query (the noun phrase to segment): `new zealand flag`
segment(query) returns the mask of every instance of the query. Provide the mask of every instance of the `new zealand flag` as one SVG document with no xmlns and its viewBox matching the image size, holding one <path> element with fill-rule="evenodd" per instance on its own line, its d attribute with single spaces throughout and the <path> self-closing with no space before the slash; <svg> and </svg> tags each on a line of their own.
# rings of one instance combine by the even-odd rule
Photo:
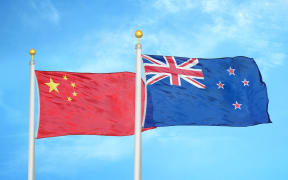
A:
<svg viewBox="0 0 288 180">
<path fill-rule="evenodd" d="M 229 58 L 206 59 L 198 58 L 189 58 L 168 56 L 142 55 L 146 79 L 147 101 L 144 127 L 155 127 L 183 125 L 231 126 L 240 127 L 255 125 L 265 123 L 271 123 L 268 112 L 268 101 L 266 85 L 262 80 L 260 72 L 254 60 L 251 58 L 241 56 Z"/>
</svg>

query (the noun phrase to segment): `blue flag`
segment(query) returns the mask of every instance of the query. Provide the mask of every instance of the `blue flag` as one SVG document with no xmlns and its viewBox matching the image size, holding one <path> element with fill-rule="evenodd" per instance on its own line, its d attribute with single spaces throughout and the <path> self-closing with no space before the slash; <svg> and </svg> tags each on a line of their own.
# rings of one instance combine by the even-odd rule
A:
<svg viewBox="0 0 288 180">
<path fill-rule="evenodd" d="M 268 101 L 266 85 L 263 81 L 259 70 L 254 60 L 251 58 L 241 56 L 229 58 L 206 59 L 198 58 L 189 58 L 168 56 L 142 55 L 146 79 L 147 103 L 144 127 L 156 127 L 182 125 L 228 126 L 241 127 L 255 125 L 265 123 L 271 123 L 268 112 Z"/>
</svg>

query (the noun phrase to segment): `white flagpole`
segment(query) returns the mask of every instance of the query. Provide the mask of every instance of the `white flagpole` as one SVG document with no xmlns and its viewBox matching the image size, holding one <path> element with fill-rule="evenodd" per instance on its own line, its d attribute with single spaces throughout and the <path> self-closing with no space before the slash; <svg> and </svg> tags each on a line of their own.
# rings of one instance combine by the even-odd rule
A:
<svg viewBox="0 0 288 180">
<path fill-rule="evenodd" d="M 141 155 L 142 157 L 141 150 L 141 132 L 142 126 L 141 119 L 141 54 L 142 46 L 140 43 L 140 39 L 143 35 L 143 34 L 141 30 L 137 30 L 135 33 L 136 38 L 138 38 L 138 42 L 136 45 L 136 81 L 135 100 L 135 132 L 134 151 L 134 180 L 140 180 L 142 179 L 141 168 L 142 160 Z"/>
<path fill-rule="evenodd" d="M 36 53 L 35 49 L 31 49 L 29 52 L 30 56 L 31 54 L 30 69 L 30 93 L 29 112 L 29 138 L 28 157 L 28 180 L 34 180 L 35 178 L 35 141 L 34 137 L 35 127 L 35 114 L 34 110 L 35 94 L 34 80 L 35 74 L 34 67 L 35 63 L 34 60 L 34 56 Z"/>
</svg>

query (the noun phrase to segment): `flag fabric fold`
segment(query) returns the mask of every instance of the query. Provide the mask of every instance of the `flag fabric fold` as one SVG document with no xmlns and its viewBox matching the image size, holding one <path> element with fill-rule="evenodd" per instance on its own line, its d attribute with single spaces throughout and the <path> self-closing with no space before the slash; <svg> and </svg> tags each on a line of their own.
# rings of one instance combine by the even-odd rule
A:
<svg viewBox="0 0 288 180">
<path fill-rule="evenodd" d="M 39 124 L 37 138 L 41 138 L 68 135 L 96 135 L 119 136 L 125 136 L 134 134 L 135 102 L 135 73 L 126 72 L 116 73 L 81 73 L 69 72 L 47 71 L 35 71 L 39 90 L 40 108 Z M 144 82 L 142 82 L 142 115 L 144 111 L 145 97 Z M 147 128 L 142 130 L 147 130 Z"/>
<path fill-rule="evenodd" d="M 159 127 L 164 126 L 187 125 L 229 126 L 241 127 L 267 123 L 271 123 L 268 112 L 268 99 L 266 86 L 262 79 L 260 72 L 254 60 L 251 58 L 239 56 L 240 57 L 210 59 L 177 57 L 171 56 L 142 55 L 146 78 L 147 100 L 146 114 L 144 127 Z"/>
</svg>

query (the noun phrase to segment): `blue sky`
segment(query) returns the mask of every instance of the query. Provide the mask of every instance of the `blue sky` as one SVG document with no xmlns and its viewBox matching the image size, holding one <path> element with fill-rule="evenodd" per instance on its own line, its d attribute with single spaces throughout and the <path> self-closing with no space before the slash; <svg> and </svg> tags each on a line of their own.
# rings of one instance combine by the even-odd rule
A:
<svg viewBox="0 0 288 180">
<path fill-rule="evenodd" d="M 135 30 L 142 29 L 144 33 L 142 40 L 143 53 L 152 54 L 210 58 L 236 56 L 241 55 L 255 58 L 267 85 L 270 102 L 269 111 L 273 124 L 255 126 L 244 128 L 214 127 L 198 127 L 194 126 L 161 128 L 143 133 L 143 180 L 161 179 L 202 180 L 234 180 L 253 179 L 269 180 L 273 179 L 282 180 L 287 179 L 288 151 L 287 137 L 288 138 L 287 86 L 288 30 L 288 2 L 284 0 L 271 1 L 267 0 L 239 1 L 217 0 L 155 0 L 141 1 L 137 0 L 113 1 L 28 0 L 0 1 L 0 68 L 0 176 L 1 180 L 27 179 L 29 80 L 29 64 L 30 56 L 28 52 L 31 47 L 36 49 L 36 69 L 43 70 L 86 72 L 106 72 L 135 71 L 135 45 L 137 41 L 134 35 Z M 97 179 L 108 180 L 117 179 L 126 180 L 133 179 L 133 137 L 72 136 L 36 140 L 36 179 L 47 180 L 69 179 L 73 180 L 84 179 L 88 180 Z"/>
</svg>

